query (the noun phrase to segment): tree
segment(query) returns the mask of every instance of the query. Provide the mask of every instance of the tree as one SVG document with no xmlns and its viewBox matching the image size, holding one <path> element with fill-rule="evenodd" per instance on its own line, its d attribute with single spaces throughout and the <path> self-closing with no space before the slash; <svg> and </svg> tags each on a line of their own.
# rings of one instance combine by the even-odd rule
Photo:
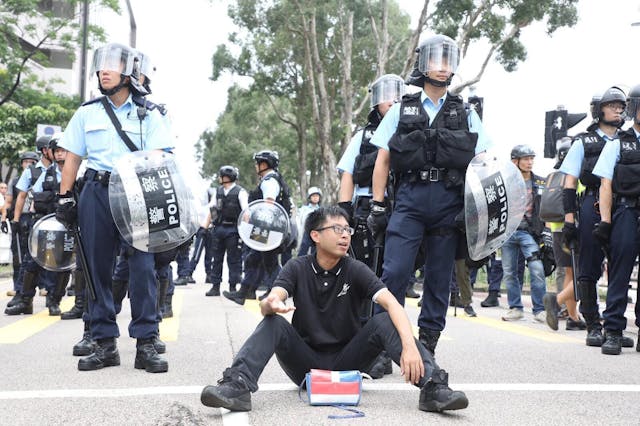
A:
<svg viewBox="0 0 640 426">
<path fill-rule="evenodd" d="M 81 45 L 83 33 L 80 29 L 78 13 L 80 0 L 52 1 L 48 9 L 41 4 L 46 3 L 38 0 L 8 0 L 0 2 L 0 64 L 6 71 L 8 78 L 12 83 L 0 93 L 0 106 L 10 100 L 20 85 L 24 75 L 30 76 L 29 61 L 34 60 L 46 66 L 49 62 L 48 53 L 52 50 L 60 50 L 72 58 L 77 48 Z M 88 4 L 97 4 L 113 10 L 119 12 L 119 0 L 89 0 Z M 100 27 L 88 25 L 88 40 L 104 40 L 104 32 Z"/>
<path fill-rule="evenodd" d="M 364 108 L 369 97 L 365 87 L 378 76 L 386 72 L 399 72 L 399 63 L 391 70 L 382 69 L 408 35 L 408 17 L 400 11 L 395 2 L 358 0 L 353 2 L 296 0 L 266 1 L 240 0 L 228 12 L 242 32 L 231 34 L 229 40 L 239 48 L 239 54 L 233 55 L 227 46 L 219 46 L 213 58 L 212 79 L 217 79 L 222 71 L 230 71 L 253 79 L 251 91 L 264 93 L 280 120 L 294 130 L 297 143 L 298 169 L 301 197 L 306 190 L 305 171 L 312 171 L 311 181 L 325 189 L 327 202 L 335 198 L 338 181 L 335 169 L 337 157 L 344 149 L 351 136 L 355 118 L 363 122 L 367 112 Z M 371 37 L 373 27 L 377 37 Z M 276 102 L 278 98 L 287 102 Z"/>
<path fill-rule="evenodd" d="M 438 33 L 447 35 L 457 41 L 461 52 L 461 57 L 465 57 L 470 47 L 474 49 L 484 49 L 484 59 L 475 75 L 450 88 L 453 93 L 459 93 L 464 89 L 480 81 L 489 62 L 494 59 L 509 72 L 515 71 L 519 62 L 526 60 L 526 48 L 520 39 L 522 29 L 536 22 L 545 22 L 547 35 L 552 35 L 558 28 L 575 26 L 578 19 L 577 6 L 578 0 L 440 0 L 434 4 L 433 12 L 429 13 L 430 0 L 425 0 L 417 28 L 415 28 L 402 75 L 407 75 L 411 70 L 415 61 L 415 50 L 418 45 L 419 35 L 426 29 Z M 483 46 L 480 41 L 488 42 L 488 48 Z"/>
</svg>

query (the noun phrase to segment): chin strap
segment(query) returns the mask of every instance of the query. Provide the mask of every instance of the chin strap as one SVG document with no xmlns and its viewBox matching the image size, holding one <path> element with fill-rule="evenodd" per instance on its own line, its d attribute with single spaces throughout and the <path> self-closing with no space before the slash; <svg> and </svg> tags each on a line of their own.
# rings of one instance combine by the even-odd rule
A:
<svg viewBox="0 0 640 426">
<path fill-rule="evenodd" d="M 448 79 L 443 82 L 443 81 L 436 80 L 431 78 L 426 75 L 425 76 L 425 82 L 437 87 L 447 87 L 451 84 L 454 74 L 452 73 Z"/>
</svg>

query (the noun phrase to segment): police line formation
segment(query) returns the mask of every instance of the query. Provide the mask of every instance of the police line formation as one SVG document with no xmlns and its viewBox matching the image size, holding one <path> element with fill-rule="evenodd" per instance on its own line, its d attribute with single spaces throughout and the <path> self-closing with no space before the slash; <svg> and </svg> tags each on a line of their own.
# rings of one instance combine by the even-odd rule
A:
<svg viewBox="0 0 640 426">
<path fill-rule="evenodd" d="M 129 335 L 137 340 L 134 367 L 154 373 L 169 371 L 165 345 L 159 338 L 158 323 L 171 315 L 174 286 L 187 284 L 204 251 L 209 296 L 220 296 L 224 255 L 228 260 L 229 288 L 222 296 L 241 305 L 265 287 L 260 306 L 264 318 L 215 385 L 204 387 L 200 398 L 204 405 L 248 412 L 262 370 L 274 354 L 293 383 L 300 384 L 310 369 L 359 370 L 378 378 L 390 373 L 395 361 L 407 381 L 420 388 L 418 409 L 435 412 L 467 408 L 466 394 L 448 388 L 448 373 L 435 362 L 435 353 L 450 303 L 474 317 L 468 276 L 488 261 L 491 288 L 482 306 L 497 306 L 502 274 L 506 283 L 509 308 L 501 319 L 508 321 L 522 320 L 521 277 L 525 263 L 530 272 L 533 319 L 557 330 L 562 307 L 566 308 L 567 330 L 586 330 L 586 344 L 614 356 L 635 343 L 625 335 L 628 283 L 638 251 L 640 178 L 640 85 L 626 94 L 615 86 L 591 100 L 591 123 L 584 133 L 558 140 L 556 171 L 547 179 L 533 174 L 534 149 L 520 144 L 511 150 L 511 162 L 496 165 L 485 152 L 492 146 L 475 108 L 447 91 L 459 61 L 459 49 L 452 39 L 437 34 L 420 43 L 414 68 L 406 82 L 400 76 L 385 74 L 370 85 L 371 107 L 366 126 L 356 132 L 337 166 L 341 181 L 338 206 L 321 207 L 322 191 L 312 187 L 295 223 L 290 190 L 279 170 L 278 152 L 264 149 L 253 156 L 260 184 L 250 193 L 237 184 L 238 168 L 225 164 L 218 172 L 219 187 L 210 192 L 205 216 L 190 210 L 198 210 L 197 197 L 182 196 L 181 177 L 171 154 L 173 148 L 165 108 L 149 101 L 151 65 L 149 57 L 125 45 L 109 44 L 94 51 L 93 67 L 103 96 L 82 104 L 61 134 L 37 138 L 36 151 L 20 155 L 23 172 L 10 183 L 1 231 L 12 234 L 14 296 L 6 307 L 5 315 L 32 314 L 36 287 L 45 287 L 49 314 L 84 321 L 82 338 L 73 348 L 80 372 L 119 365 L 117 316 L 128 293 L 131 305 Z M 415 339 L 404 309 L 405 297 L 418 297 L 412 286 L 418 269 L 424 280 L 418 320 L 419 336 Z M 597 287 L 606 257 L 609 279 L 604 313 L 599 313 Z M 75 305 L 62 314 L 59 305 L 72 273 Z M 545 278 L 557 267 L 559 293 L 546 292 Z M 486 169 L 476 189 L 471 188 L 471 165 Z M 173 281 L 170 263 L 176 260 L 178 278 Z M 460 289 L 450 290 L 454 269 Z M 273 314 L 293 312 L 292 322 Z M 405 95 L 407 84 L 423 90 Z M 621 131 L 627 117 L 633 126 Z M 87 170 L 79 173 L 84 157 Z"/>
</svg>

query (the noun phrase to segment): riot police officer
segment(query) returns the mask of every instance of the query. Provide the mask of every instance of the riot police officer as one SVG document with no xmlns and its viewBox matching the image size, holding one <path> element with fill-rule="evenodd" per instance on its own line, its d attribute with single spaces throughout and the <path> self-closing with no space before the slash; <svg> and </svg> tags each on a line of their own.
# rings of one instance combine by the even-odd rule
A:
<svg viewBox="0 0 640 426">
<path fill-rule="evenodd" d="M 41 275 L 50 274 L 54 285 L 48 287 L 46 306 L 48 307 L 50 316 L 58 316 L 62 314 L 59 305 L 64 295 L 69 278 L 71 272 L 62 272 L 50 273 L 37 264 L 28 250 L 25 251 L 21 265 L 22 285 L 22 301 L 4 311 L 8 315 L 29 314 L 33 313 L 33 297 L 35 296 L 36 286 Z M 33 212 L 30 216 L 32 224 L 45 215 L 54 212 L 56 207 L 56 196 L 58 192 L 62 169 L 66 155 L 66 150 L 58 147 L 57 142 L 59 137 L 55 135 L 49 139 L 47 150 L 43 154 L 49 159 L 55 160 L 38 177 L 30 189 L 33 201 Z M 15 219 L 19 219 L 20 214 L 16 213 Z"/>
<path fill-rule="evenodd" d="M 307 204 L 300 207 L 298 211 L 299 219 L 299 229 L 304 229 L 304 226 L 306 219 L 311 212 L 319 208 L 322 198 L 322 191 L 317 187 L 313 186 L 308 189 Z M 311 249 L 313 243 L 308 234 L 304 233 L 297 253 L 298 256 L 307 255 Z"/>
<path fill-rule="evenodd" d="M 418 321 L 420 341 L 433 353 L 441 332 L 444 328 L 449 295 L 449 286 L 459 235 L 454 219 L 463 209 L 463 180 L 467 166 L 475 154 L 486 150 L 489 142 L 485 136 L 480 118 L 474 110 L 467 111 L 461 98 L 446 92 L 458 65 L 459 49 L 454 40 L 442 35 L 436 35 L 423 41 L 417 50 L 418 58 L 408 83 L 422 88 L 420 92 L 403 96 L 401 103 L 393 106 L 384 117 L 370 142 L 379 148 L 373 175 L 373 200 L 368 222 L 373 233 L 386 232 L 382 279 L 400 303 L 404 304 L 405 293 L 409 277 L 414 267 L 414 259 L 420 245 L 425 243 L 425 276 L 421 311 Z M 393 213 L 387 221 L 387 208 L 384 197 L 390 169 L 393 173 L 395 181 L 395 196 Z"/>
<path fill-rule="evenodd" d="M 77 221 L 82 232 L 89 270 L 95 289 L 96 299 L 89 298 L 90 332 L 96 343 L 94 354 L 79 360 L 78 367 L 81 371 L 119 365 L 120 359 L 116 343 L 119 332 L 115 317 L 111 278 L 118 243 L 127 244 L 120 236 L 110 212 L 108 186 L 111 172 L 117 159 L 135 149 L 171 149 L 170 131 L 161 113 L 144 102 L 136 101 L 132 95 L 143 95 L 147 91 L 139 84 L 136 52 L 128 46 L 112 43 L 97 49 L 94 55 L 93 69 L 98 78 L 100 91 L 104 96 L 84 104 L 76 112 L 67 126 L 61 145 L 69 151 L 63 173 L 56 216 L 61 222 L 71 225 Z M 129 327 L 130 336 L 137 339 L 134 367 L 151 372 L 167 372 L 168 362 L 159 356 L 153 344 L 158 328 L 154 255 L 134 249 L 129 257 L 130 273 L 130 293 L 132 309 L 132 320 Z M 78 197 L 72 192 L 82 156 L 88 156 L 87 170 L 84 176 L 84 186 Z M 122 132 L 116 129 L 119 120 Z"/>
<path fill-rule="evenodd" d="M 274 281 L 281 268 L 277 258 L 282 247 L 267 251 L 258 251 L 249 247 L 244 258 L 244 275 L 240 289 L 236 292 L 223 292 L 224 297 L 242 305 L 247 297 L 262 283 L 266 285 L 267 290 L 264 296 L 268 295 Z M 249 202 L 260 200 L 274 201 L 282 206 L 291 218 L 292 206 L 290 189 L 278 171 L 279 161 L 279 156 L 276 151 L 268 150 L 263 150 L 254 154 L 255 168 L 260 180 L 258 187 L 249 193 Z"/>
<path fill-rule="evenodd" d="M 596 176 L 601 178 L 599 193 L 599 205 L 601 220 L 592 233 L 608 254 L 608 287 L 606 299 L 606 308 L 603 313 L 605 334 L 601 349 L 602 354 L 619 355 L 622 347 L 633 346 L 633 341 L 622 334 L 627 322 L 625 315 L 628 299 L 628 285 L 638 251 L 640 232 L 638 228 L 640 213 L 640 184 L 637 178 L 640 172 L 640 85 L 632 87 L 626 100 L 626 115 L 634 120 L 631 128 L 618 132 L 618 137 L 611 142 L 606 143 L 592 172 Z M 615 100 L 605 104 L 602 108 L 611 114 L 605 118 L 614 122 L 623 120 L 625 101 Z M 636 325 L 640 324 L 640 310 L 636 302 Z M 635 349 L 640 351 L 640 345 Z"/>
<path fill-rule="evenodd" d="M 236 184 L 239 173 L 237 168 L 226 164 L 219 169 L 218 178 L 220 185 L 216 191 L 215 201 L 212 206 L 215 211 L 214 227 L 212 231 L 211 249 L 213 258 L 211 275 L 212 287 L 205 295 L 210 296 L 219 296 L 222 277 L 223 263 L 226 252 L 229 273 L 229 291 L 236 292 L 236 285 L 242 281 L 242 243 L 237 228 L 237 223 L 240 213 L 248 207 L 248 193 L 240 186 Z"/>
<path fill-rule="evenodd" d="M 372 265 L 375 242 L 366 224 L 366 219 L 369 214 L 372 195 L 372 179 L 374 167 L 378 153 L 378 148 L 370 142 L 380 122 L 391 107 L 401 99 L 405 92 L 405 83 L 399 76 L 392 74 L 386 74 L 375 80 L 370 87 L 371 99 L 370 103 L 371 109 L 368 115 L 368 122 L 366 126 L 355 133 L 337 165 L 338 172 L 341 174 L 340 179 L 339 205 L 347 212 L 352 219 L 352 225 L 356 231 L 352 239 L 352 247 L 356 258 L 369 266 L 377 269 L 379 265 Z M 383 245 L 379 244 L 378 250 L 382 250 Z"/>
<path fill-rule="evenodd" d="M 7 307 L 11 307 L 20 301 L 21 297 L 21 283 L 19 278 L 20 266 L 22 259 L 22 255 L 27 249 L 26 242 L 26 238 L 20 238 L 19 226 L 11 226 L 11 249 L 12 253 L 13 283 L 14 293 L 12 299 L 8 302 Z M 2 217 L 0 226 L 1 230 L 5 234 L 9 232 L 9 227 L 7 224 L 7 218 L 13 219 L 17 197 L 20 191 L 16 186 L 20 176 L 16 176 L 9 182 L 7 194 L 5 196 L 5 205 L 2 211 Z M 20 154 L 20 165 L 23 172 L 31 166 L 34 166 L 39 160 L 38 153 L 28 151 Z"/>
<path fill-rule="evenodd" d="M 598 304 L 597 282 L 602 274 L 602 263 L 605 255 L 599 243 L 592 234 L 595 225 L 601 221 L 597 206 L 599 200 L 600 178 L 592 173 L 604 146 L 618 140 L 618 130 L 624 122 L 622 113 L 626 104 L 626 97 L 623 91 L 617 87 L 610 87 L 601 95 L 593 96 L 590 107 L 593 121 L 587 128 L 586 132 L 576 135 L 569 151 L 559 170 L 566 174 L 563 196 L 565 212 L 565 221 L 563 229 L 563 238 L 566 248 L 575 248 L 579 252 L 577 277 L 580 301 L 579 309 L 587 325 L 586 345 L 600 347 L 604 341 Z M 581 196 L 577 196 L 578 179 L 585 189 Z M 633 346 L 633 342 L 626 341 L 626 346 Z"/>
</svg>

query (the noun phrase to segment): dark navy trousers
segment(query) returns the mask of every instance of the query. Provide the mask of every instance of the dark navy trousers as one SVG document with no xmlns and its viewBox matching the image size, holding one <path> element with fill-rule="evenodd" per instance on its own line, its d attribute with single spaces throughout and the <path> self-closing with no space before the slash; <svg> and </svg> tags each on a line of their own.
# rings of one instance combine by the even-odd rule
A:
<svg viewBox="0 0 640 426">
<path fill-rule="evenodd" d="M 233 286 L 242 282 L 242 243 L 235 225 L 226 225 L 222 224 L 217 226 L 211 231 L 211 253 L 213 258 L 212 262 L 210 279 L 213 285 L 219 285 L 222 280 L 223 265 L 225 254 L 226 253 L 229 272 L 229 284 Z"/>
<path fill-rule="evenodd" d="M 596 199 L 595 195 L 585 195 L 580 206 L 579 215 L 579 248 L 577 280 L 594 288 L 585 294 L 580 295 L 581 301 L 579 308 L 580 312 L 587 320 L 587 324 L 599 318 L 599 307 L 597 301 L 597 292 L 596 288 L 598 280 L 602 274 L 602 265 L 604 258 L 604 253 L 601 246 L 592 233 L 595 226 L 601 219 L 594 206 Z"/>
<path fill-rule="evenodd" d="M 443 182 L 415 182 L 401 181 L 396 194 L 396 199 L 386 232 L 382 280 L 403 306 L 410 275 L 414 272 L 414 263 L 420 245 L 425 243 L 425 269 L 421 312 L 418 319 L 418 327 L 441 332 L 445 326 L 445 320 L 450 292 L 449 288 L 459 236 L 459 232 L 455 226 L 455 217 L 463 209 L 463 199 L 460 187 L 447 189 Z"/>
<path fill-rule="evenodd" d="M 78 218 L 87 258 L 88 267 L 95 286 L 96 300 L 89 299 L 89 318 L 92 337 L 96 339 L 119 337 L 120 333 L 117 325 L 112 290 L 112 277 L 116 256 L 120 243 L 129 248 L 121 238 L 112 218 L 109 204 L 107 187 L 96 181 L 87 181 L 81 194 L 78 206 Z M 132 249 L 129 258 L 129 291 L 131 302 L 131 313 L 132 317 L 129 327 L 129 337 L 141 339 L 150 338 L 156 335 L 158 328 L 156 306 L 157 289 L 155 277 L 153 254 Z"/>
</svg>

